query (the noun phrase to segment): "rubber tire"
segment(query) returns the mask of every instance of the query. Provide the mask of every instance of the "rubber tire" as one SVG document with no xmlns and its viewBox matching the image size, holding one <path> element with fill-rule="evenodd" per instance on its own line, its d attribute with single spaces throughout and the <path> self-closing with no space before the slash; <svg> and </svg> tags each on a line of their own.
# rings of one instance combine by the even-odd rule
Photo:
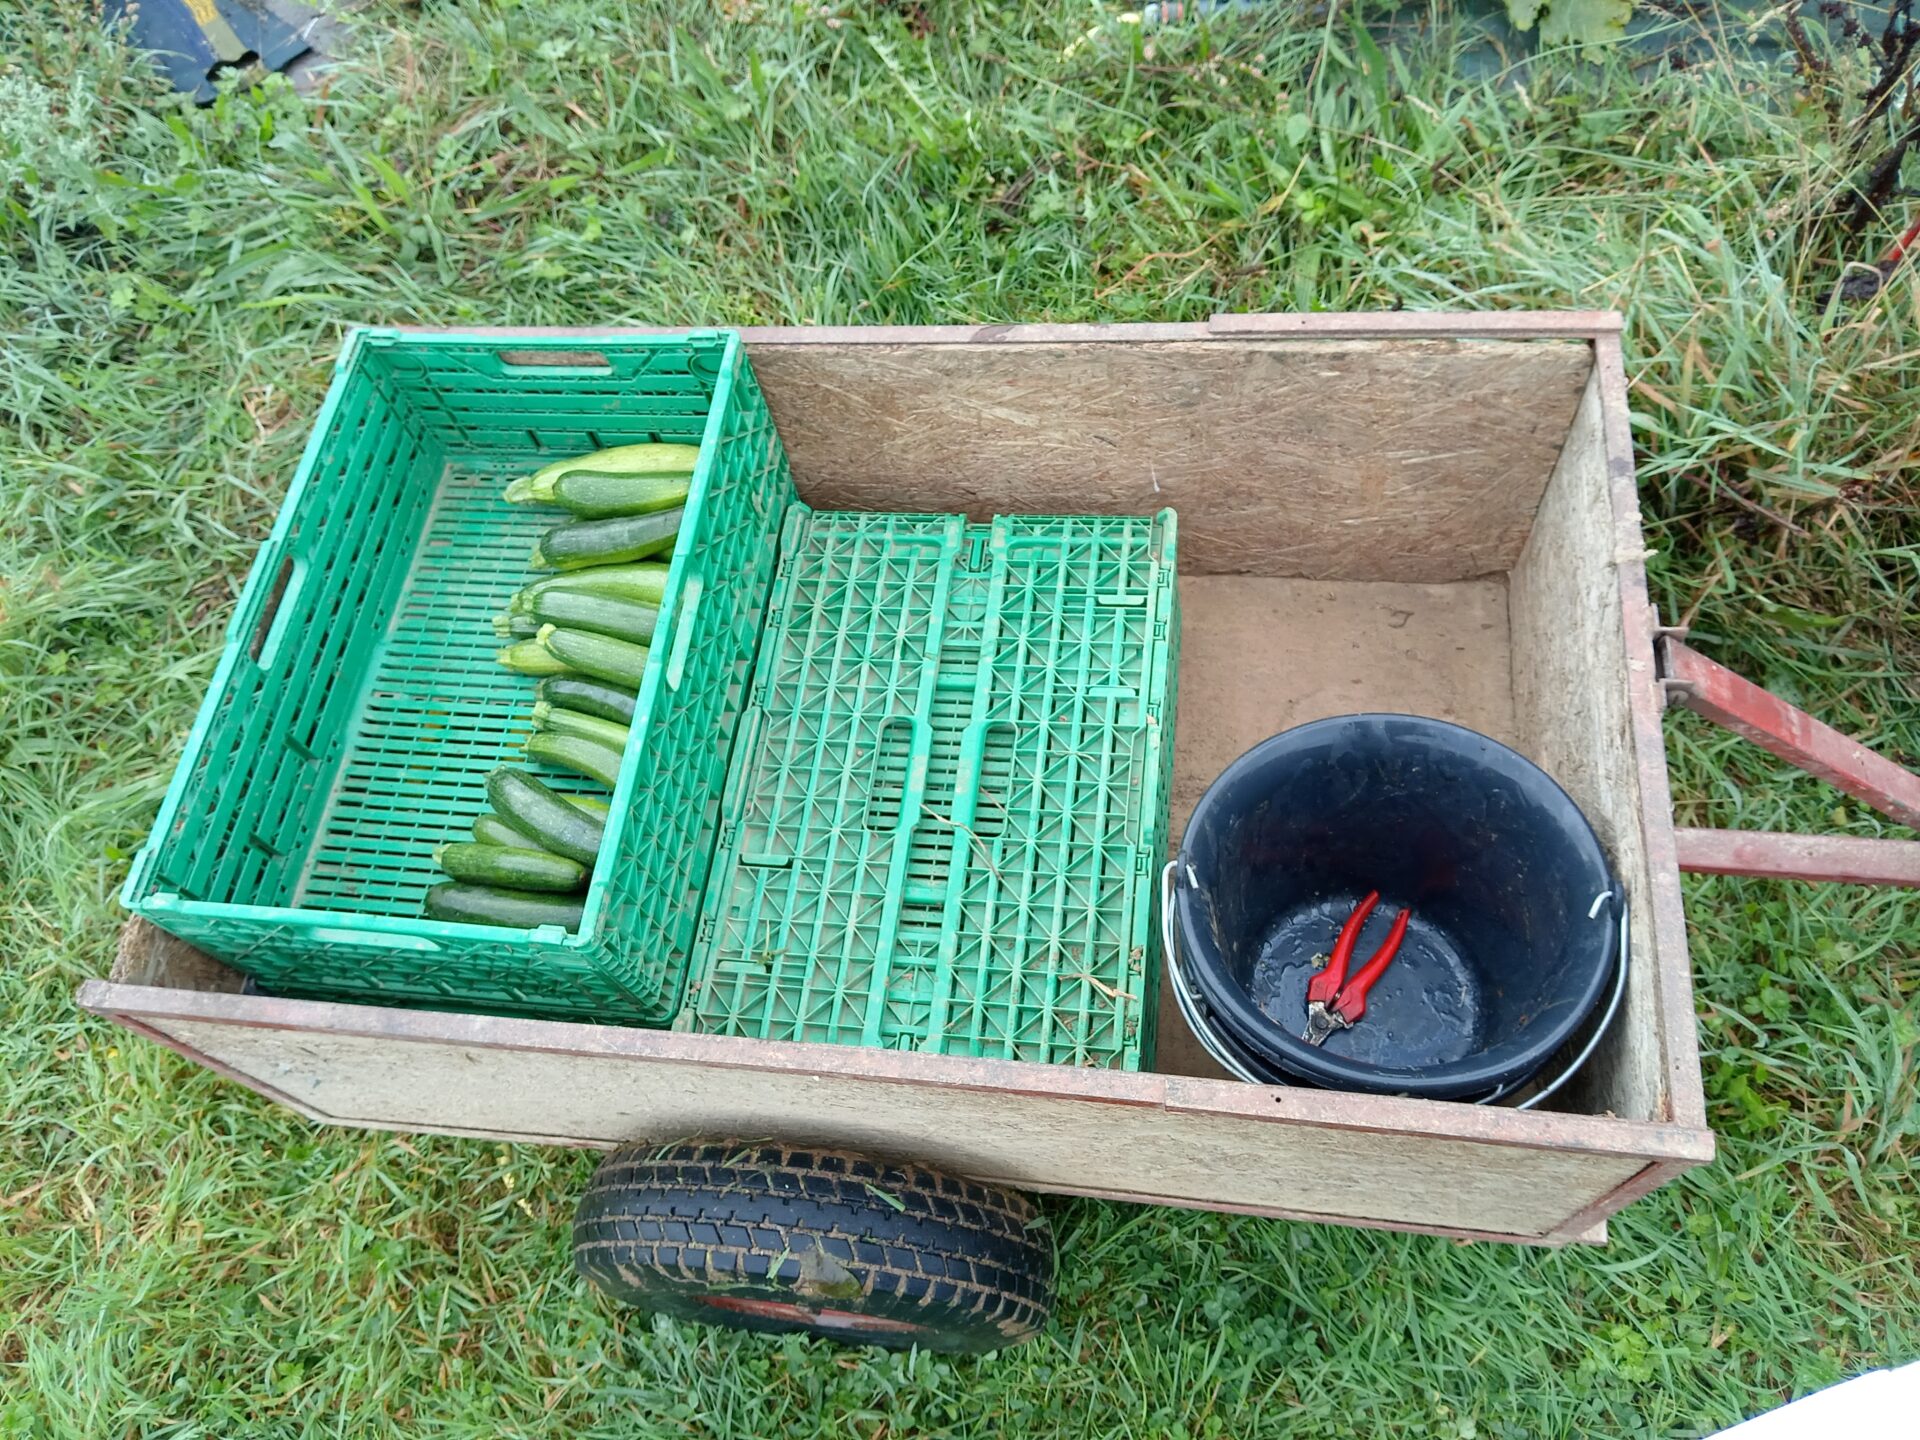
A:
<svg viewBox="0 0 1920 1440">
<path fill-rule="evenodd" d="M 909 1163 L 895 1164 L 843 1152 L 754 1142 L 696 1141 L 666 1145 L 632 1145 L 614 1151 L 604 1160 L 575 1212 L 574 1261 L 584 1277 L 614 1300 L 681 1319 L 764 1333 L 808 1332 L 846 1343 L 976 1354 L 1023 1343 L 1045 1327 L 1052 1303 L 1053 1254 L 1050 1236 L 1034 1204 L 1025 1196 Z"/>
</svg>

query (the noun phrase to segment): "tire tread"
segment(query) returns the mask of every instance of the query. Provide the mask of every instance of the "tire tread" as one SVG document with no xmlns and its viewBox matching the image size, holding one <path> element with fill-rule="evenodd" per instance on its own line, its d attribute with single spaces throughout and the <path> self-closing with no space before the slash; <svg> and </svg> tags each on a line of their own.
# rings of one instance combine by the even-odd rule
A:
<svg viewBox="0 0 1920 1440">
<path fill-rule="evenodd" d="M 576 1263 L 588 1278 L 619 1300 L 686 1313 L 667 1302 L 695 1295 L 719 1279 L 801 1300 L 802 1256 L 814 1251 L 848 1272 L 860 1295 L 822 1303 L 859 1310 L 862 1300 L 890 1297 L 878 1310 L 897 1316 L 907 1306 L 946 1341 L 929 1348 L 981 1350 L 1017 1343 L 1043 1328 L 1051 1308 L 1052 1246 L 1035 1208 L 1026 1197 L 912 1163 L 890 1163 L 844 1152 L 761 1143 L 693 1141 L 667 1146 L 634 1144 L 609 1154 L 579 1204 L 574 1233 Z M 832 1331 L 836 1338 L 888 1343 L 883 1335 Z M 730 1323 L 718 1312 L 698 1317 Z"/>
</svg>

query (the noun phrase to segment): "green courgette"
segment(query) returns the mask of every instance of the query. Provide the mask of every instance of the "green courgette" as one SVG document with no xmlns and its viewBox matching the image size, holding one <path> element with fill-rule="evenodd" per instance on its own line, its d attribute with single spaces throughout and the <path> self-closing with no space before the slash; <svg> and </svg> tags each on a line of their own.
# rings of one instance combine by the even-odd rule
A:
<svg viewBox="0 0 1920 1440">
<path fill-rule="evenodd" d="M 691 472 L 658 476 L 622 476 L 577 472 L 561 477 L 537 493 L 529 492 L 528 498 L 560 506 L 584 520 L 653 513 L 685 504 L 691 487 Z"/>
<path fill-rule="evenodd" d="M 573 570 L 640 559 L 671 549 L 685 514 L 684 506 L 667 511 L 611 519 L 578 521 L 553 528 L 536 542 L 529 562 L 533 569 Z"/>
<path fill-rule="evenodd" d="M 659 562 L 638 562 L 622 565 L 602 565 L 552 576 L 524 587 L 509 601 L 508 612 L 513 615 L 530 613 L 539 597 L 557 590 L 590 595 L 601 595 L 656 607 L 663 602 L 670 566 Z"/>
<path fill-rule="evenodd" d="M 425 895 L 425 912 L 431 919 L 529 929 L 549 925 L 577 931 L 583 917 L 583 902 L 577 899 L 461 883 L 445 883 L 430 888 Z"/>
<path fill-rule="evenodd" d="M 559 659 L 537 638 L 526 638 L 500 649 L 496 654 L 497 662 L 515 672 L 535 676 L 548 676 L 564 674 L 570 667 Z"/>
<path fill-rule="evenodd" d="M 530 638 L 536 635 L 541 621 L 531 614 L 503 613 L 494 617 L 492 623 L 496 637 L 503 639 L 519 639 Z"/>
<path fill-rule="evenodd" d="M 472 835 L 475 842 L 486 845 L 500 845 L 529 850 L 538 850 L 542 848 L 538 841 L 521 833 L 492 812 L 483 812 L 472 824 Z M 584 813 L 602 822 L 611 811 L 607 802 L 590 796 L 565 794 L 559 797 Z"/>
<path fill-rule="evenodd" d="M 621 751 L 598 741 L 575 735 L 541 731 L 529 737 L 525 744 L 525 752 L 529 758 L 573 771 L 612 789 L 617 784 Z"/>
<path fill-rule="evenodd" d="M 603 634 L 645 645 L 653 639 L 660 613 L 657 608 L 622 599 L 563 591 L 552 591 L 535 599 L 528 615 L 504 617 L 511 624 L 523 624 L 531 621 Z M 496 619 L 496 631 L 502 621 Z"/>
<path fill-rule="evenodd" d="M 554 503 L 554 488 L 564 479 L 578 475 L 617 479 L 668 476 L 691 476 L 699 456 L 699 445 L 660 443 L 641 443 L 612 447 L 550 463 L 533 474 L 511 482 L 504 495 L 509 503 Z"/>
<path fill-rule="evenodd" d="M 649 652 L 647 646 L 581 630 L 560 628 L 550 624 L 542 626 L 537 641 L 562 668 L 637 690 L 641 682 Z"/>
<path fill-rule="evenodd" d="M 509 846 L 525 850 L 536 851 L 542 849 L 537 841 L 522 834 L 492 812 L 484 812 L 474 820 L 471 828 L 474 841 L 480 844 L 492 846 Z"/>
<path fill-rule="evenodd" d="M 633 691 L 584 676 L 564 675 L 542 679 L 535 688 L 536 697 L 553 705 L 625 725 L 632 721 L 638 698 Z"/>
<path fill-rule="evenodd" d="M 604 819 L 583 810 L 527 772 L 508 766 L 499 766 L 489 776 L 487 784 L 488 799 L 504 821 L 551 852 L 590 866 L 594 863 L 604 830 Z"/>
<path fill-rule="evenodd" d="M 436 864 L 456 881 L 516 890 L 567 893 L 583 888 L 588 877 L 587 869 L 575 861 L 543 850 L 479 843 L 458 842 L 439 845 L 432 854 Z"/>
<path fill-rule="evenodd" d="M 597 742 L 619 752 L 623 751 L 630 736 L 629 728 L 625 725 L 556 705 L 540 699 L 533 708 L 532 718 L 536 729 L 559 735 L 570 735 Z"/>
</svg>

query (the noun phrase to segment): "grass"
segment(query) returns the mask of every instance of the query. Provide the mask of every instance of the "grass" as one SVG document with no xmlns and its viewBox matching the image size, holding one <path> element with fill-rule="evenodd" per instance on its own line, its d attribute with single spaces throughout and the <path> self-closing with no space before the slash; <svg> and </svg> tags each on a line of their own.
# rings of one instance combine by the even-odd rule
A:
<svg viewBox="0 0 1920 1440">
<path fill-rule="evenodd" d="M 1680 74 L 1551 56 L 1491 80 L 1414 10 L 1382 56 L 1341 7 L 1318 19 L 1289 7 L 1143 40 L 1100 6 L 483 3 L 376 9 L 361 22 L 368 64 L 308 103 L 277 81 L 186 109 L 96 28 L 80 0 L 53 0 L 0 19 L 0 621 L 0 1436 L 1110 1435 L 1503 1437 L 1696 1435 L 1853 1372 L 1920 1356 L 1916 896 L 1711 879 L 1687 890 L 1717 1163 L 1628 1210 L 1605 1251 L 1546 1253 L 1199 1214 L 1050 1201 L 1064 1256 L 1057 1325 L 1036 1345 L 978 1362 L 871 1355 L 651 1323 L 593 1299 L 567 1267 L 567 1218 L 592 1161 L 556 1150 L 318 1129 L 73 1008 L 72 987 L 110 964 L 119 881 L 151 818 L 254 547 L 267 529 L 348 323 L 887 322 L 1200 318 L 1221 309 L 1538 306 L 1625 309 L 1655 590 L 1707 650 L 1910 764 L 1920 762 L 1919 289 L 1909 275 L 1863 309 L 1822 310 L 1840 260 L 1872 258 L 1894 219 L 1847 252 L 1806 218 L 1836 182 L 1841 138 L 1789 74 L 1716 59 Z M 1683 718 L 1669 725 L 1680 816 L 1686 822 L 1897 833 L 1751 748 Z"/>
</svg>

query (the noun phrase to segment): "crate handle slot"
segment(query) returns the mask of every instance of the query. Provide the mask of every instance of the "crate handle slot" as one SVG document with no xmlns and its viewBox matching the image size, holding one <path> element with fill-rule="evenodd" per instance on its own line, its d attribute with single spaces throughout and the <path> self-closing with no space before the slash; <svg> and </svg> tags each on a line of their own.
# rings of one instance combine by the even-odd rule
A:
<svg viewBox="0 0 1920 1440">
<path fill-rule="evenodd" d="M 296 601 L 307 573 L 306 564 L 292 555 L 281 560 L 253 630 L 247 653 L 250 659 L 263 671 L 271 669 L 291 618 L 297 611 Z"/>
<path fill-rule="evenodd" d="M 865 812 L 865 825 L 870 831 L 889 832 L 898 828 L 904 805 L 915 724 L 910 717 L 896 716 L 883 721 L 871 750 L 871 768 Z"/>
<path fill-rule="evenodd" d="M 495 357 L 504 375 L 512 376 L 539 376 L 556 371 L 564 371 L 581 376 L 609 376 L 613 374 L 613 366 L 604 352 L 591 350 L 511 349 L 497 352 Z"/>
<path fill-rule="evenodd" d="M 424 936 L 342 927 L 322 927 L 307 932 L 306 938 L 312 942 L 366 945 L 391 949 L 432 952 L 441 949 L 438 943 Z"/>
<path fill-rule="evenodd" d="M 703 591 L 703 581 L 699 575 L 690 575 L 685 581 L 681 593 L 672 646 L 665 677 L 668 690 L 677 692 L 681 684 L 694 633 L 694 623 Z"/>
</svg>

